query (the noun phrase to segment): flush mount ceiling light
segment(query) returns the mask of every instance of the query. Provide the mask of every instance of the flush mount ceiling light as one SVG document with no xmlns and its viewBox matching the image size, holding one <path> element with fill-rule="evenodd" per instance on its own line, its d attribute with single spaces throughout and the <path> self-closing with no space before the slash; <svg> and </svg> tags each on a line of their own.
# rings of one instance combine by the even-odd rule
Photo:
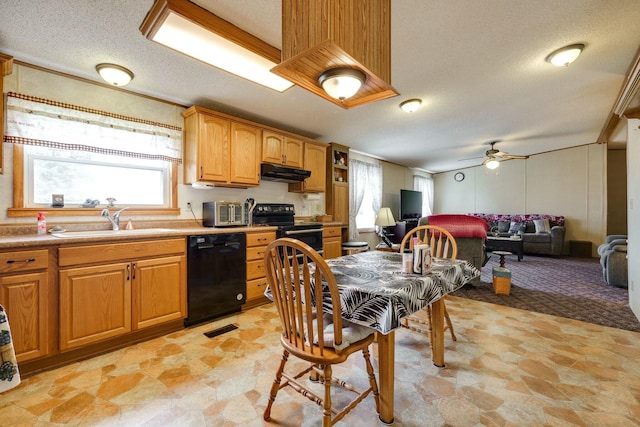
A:
<svg viewBox="0 0 640 427">
<path fill-rule="evenodd" d="M 102 78 L 104 80 L 108 83 L 114 86 L 125 86 L 134 78 L 134 74 L 126 68 L 115 64 L 103 63 L 96 65 L 96 70 Z"/>
<path fill-rule="evenodd" d="M 422 102 L 420 99 L 410 99 L 405 101 L 400 104 L 400 108 L 404 111 L 408 113 L 411 113 L 416 111 L 420 106 Z"/>
<path fill-rule="evenodd" d="M 355 95 L 364 83 L 366 79 L 365 74 L 359 70 L 347 68 L 336 68 L 325 71 L 318 78 L 319 83 L 329 96 L 339 100 L 342 104 L 347 99 Z"/>
<path fill-rule="evenodd" d="M 494 158 L 492 158 L 485 162 L 485 166 L 489 169 L 493 170 L 499 167 L 499 161 L 498 161 Z"/>
<path fill-rule="evenodd" d="M 351 0 L 347 2 L 343 0 L 282 0 L 282 62 L 272 69 L 274 73 L 317 95 L 345 109 L 399 95 L 391 85 L 391 7 L 390 0 Z M 319 80 L 319 76 L 336 68 L 359 69 L 365 76 L 362 86 L 353 96 L 341 100 L 327 93 Z"/>
<path fill-rule="evenodd" d="M 583 50 L 585 46 L 584 44 L 573 44 L 559 49 L 553 52 L 547 56 L 546 61 L 554 65 L 559 66 L 567 66 L 571 63 L 576 60 Z"/>
<path fill-rule="evenodd" d="M 282 92 L 292 86 L 291 82 L 269 71 L 281 61 L 281 54 L 280 50 L 201 7 L 187 0 L 156 0 L 139 29 L 146 38 L 213 66 L 277 91 Z"/>
</svg>

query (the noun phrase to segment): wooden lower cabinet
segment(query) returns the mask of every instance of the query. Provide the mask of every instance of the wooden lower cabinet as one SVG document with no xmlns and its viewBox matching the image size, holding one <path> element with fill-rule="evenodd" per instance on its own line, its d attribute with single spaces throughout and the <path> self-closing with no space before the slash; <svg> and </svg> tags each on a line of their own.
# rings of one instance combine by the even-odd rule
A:
<svg viewBox="0 0 640 427">
<path fill-rule="evenodd" d="M 341 256 L 342 252 L 341 245 L 342 245 L 341 236 L 341 226 L 324 226 L 323 229 L 323 257 L 326 259 L 335 258 Z"/>
<path fill-rule="evenodd" d="M 12 340 L 17 362 L 21 362 L 45 356 L 49 353 L 47 316 L 48 296 L 48 276 L 46 272 L 30 273 L 0 277 L 0 302 L 6 310 L 6 314 L 10 324 Z"/>
<path fill-rule="evenodd" d="M 247 269 L 246 273 L 247 279 L 247 299 L 244 307 L 256 306 L 269 300 L 263 295 L 267 285 L 264 267 L 264 257 L 266 248 L 269 243 L 275 240 L 276 236 L 275 230 L 268 232 L 247 233 Z"/>
<path fill-rule="evenodd" d="M 61 267 L 59 271 L 60 351 L 73 349 L 174 320 L 186 317 L 186 260 L 184 239 L 164 240 L 61 248 L 59 254 Z M 148 256 L 147 259 L 134 259 L 135 256 Z M 75 267 L 78 263 L 95 265 Z M 100 264 L 101 261 L 115 261 Z"/>
<path fill-rule="evenodd" d="M 60 339 L 59 344 L 61 352 L 131 332 L 131 263 L 119 263 L 101 266 L 74 268 L 66 270 L 60 270 L 59 275 Z"/>
<path fill-rule="evenodd" d="M 49 253 L 47 249 L 4 252 L 0 253 L 0 303 L 5 308 L 11 331 L 12 340 L 17 362 L 22 362 L 47 356 L 51 351 L 49 334 L 53 331 L 49 326 L 48 318 L 49 314 L 50 286 L 47 270 L 49 262 Z"/>
<path fill-rule="evenodd" d="M 186 278 L 186 267 L 185 256 L 175 256 L 139 261 L 133 264 L 134 271 L 132 295 L 132 329 L 136 330 L 152 326 L 172 320 L 185 318 L 186 312 Z"/>
</svg>

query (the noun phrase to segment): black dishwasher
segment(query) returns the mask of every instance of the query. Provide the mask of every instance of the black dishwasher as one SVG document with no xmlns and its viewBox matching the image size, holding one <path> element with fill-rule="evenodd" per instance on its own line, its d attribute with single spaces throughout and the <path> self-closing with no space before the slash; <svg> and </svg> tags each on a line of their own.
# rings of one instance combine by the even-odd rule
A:
<svg viewBox="0 0 640 427">
<path fill-rule="evenodd" d="M 242 304 L 246 303 L 246 235 L 242 233 L 225 233 L 194 236 L 188 236 L 187 265 L 187 287 L 188 315 L 184 322 L 185 326 L 189 326 L 217 318 L 240 310 Z"/>
</svg>

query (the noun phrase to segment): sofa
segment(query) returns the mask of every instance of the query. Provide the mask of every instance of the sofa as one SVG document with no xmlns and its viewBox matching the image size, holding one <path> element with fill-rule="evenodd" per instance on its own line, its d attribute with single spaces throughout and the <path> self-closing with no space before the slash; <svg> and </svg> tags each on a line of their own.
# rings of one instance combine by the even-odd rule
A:
<svg viewBox="0 0 640 427">
<path fill-rule="evenodd" d="M 523 251 L 528 254 L 557 256 L 563 253 L 565 230 L 565 220 L 564 216 L 541 214 L 498 214 L 470 213 L 469 215 L 485 220 L 489 227 L 489 233 L 496 236 L 505 237 L 515 234 L 519 234 L 523 240 Z"/>
<path fill-rule="evenodd" d="M 605 242 L 598 247 L 598 252 L 603 272 L 603 279 L 607 285 L 623 288 L 628 288 L 628 280 L 627 239 L 627 235 L 610 235 L 606 237 Z"/>
<path fill-rule="evenodd" d="M 455 239 L 458 249 L 457 258 L 468 261 L 480 270 L 482 266 L 486 263 L 485 241 L 489 227 L 485 221 L 472 216 L 460 214 L 441 214 L 424 217 L 419 220 L 419 225 L 433 225 L 442 227 L 449 231 Z M 469 282 L 474 285 L 480 285 L 480 276 Z"/>
</svg>

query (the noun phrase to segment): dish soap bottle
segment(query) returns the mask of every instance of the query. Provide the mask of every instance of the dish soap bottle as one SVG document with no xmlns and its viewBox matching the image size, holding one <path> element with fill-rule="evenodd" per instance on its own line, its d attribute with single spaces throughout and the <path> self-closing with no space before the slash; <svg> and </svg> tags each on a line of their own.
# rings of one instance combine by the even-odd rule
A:
<svg viewBox="0 0 640 427">
<path fill-rule="evenodd" d="M 40 212 L 38 213 L 37 224 L 37 235 L 46 235 L 47 230 L 46 229 L 46 220 L 44 214 L 44 212 Z"/>
</svg>

